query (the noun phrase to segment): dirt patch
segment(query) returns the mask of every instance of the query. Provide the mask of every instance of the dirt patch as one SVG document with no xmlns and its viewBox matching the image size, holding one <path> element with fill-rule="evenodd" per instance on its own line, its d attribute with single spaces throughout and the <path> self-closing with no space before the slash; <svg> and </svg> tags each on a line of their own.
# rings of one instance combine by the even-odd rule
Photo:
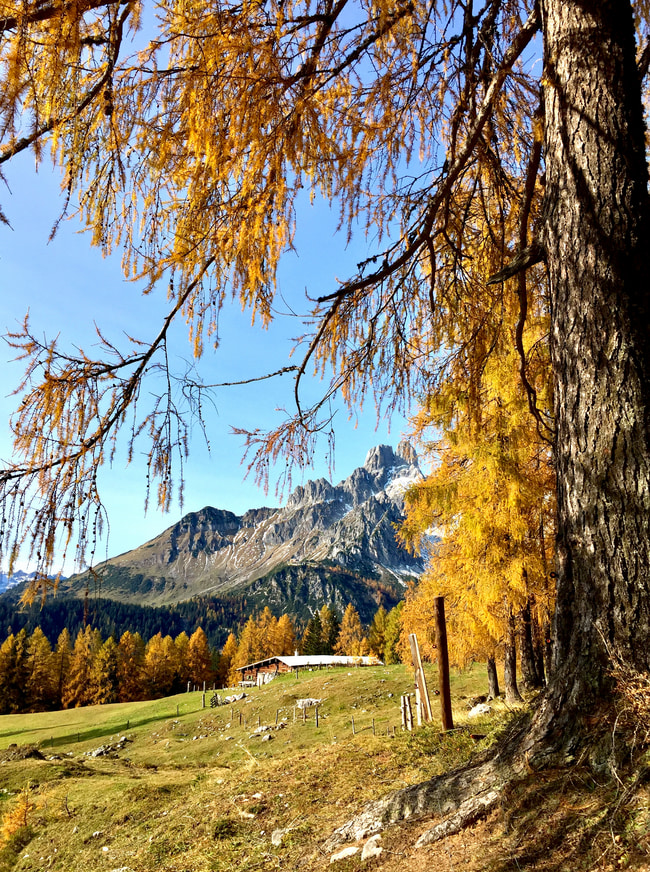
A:
<svg viewBox="0 0 650 872">
<path fill-rule="evenodd" d="M 37 747 L 33 745 L 11 745 L 5 750 L 0 752 L 0 762 L 10 762 L 28 759 L 45 759 L 43 754 L 39 751 Z"/>
</svg>

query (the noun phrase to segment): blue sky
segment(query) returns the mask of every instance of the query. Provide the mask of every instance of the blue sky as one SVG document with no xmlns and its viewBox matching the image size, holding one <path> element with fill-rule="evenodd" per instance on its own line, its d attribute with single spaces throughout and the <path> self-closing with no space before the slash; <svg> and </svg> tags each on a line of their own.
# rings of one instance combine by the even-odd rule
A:
<svg viewBox="0 0 650 872">
<path fill-rule="evenodd" d="M 9 187 L 0 186 L 0 204 L 13 228 L 0 226 L 0 275 L 2 279 L 0 334 L 16 328 L 29 308 L 33 329 L 49 338 L 59 334 L 63 343 L 77 344 L 89 353 L 95 341 L 94 321 L 111 341 L 122 345 L 124 332 L 146 340 L 157 333 L 160 315 L 166 310 L 165 288 L 145 298 L 136 284 L 123 281 L 119 256 L 104 259 L 74 221 L 63 222 L 54 240 L 48 244 L 49 233 L 61 207 L 58 176 L 46 159 L 35 174 L 33 154 L 23 155 L 4 171 Z M 144 464 L 139 457 L 128 467 L 122 454 L 102 476 L 101 488 L 109 514 L 110 537 L 98 551 L 99 559 L 134 548 L 175 522 L 182 513 L 210 505 L 240 513 L 251 507 L 278 504 L 272 481 L 268 495 L 244 477 L 242 438 L 230 434 L 231 426 L 269 428 L 279 417 L 278 408 L 291 408 L 293 386 L 288 376 L 252 385 L 218 390 L 215 409 L 205 406 L 211 449 L 209 453 L 198 428 L 192 437 L 190 457 L 185 469 L 185 502 L 182 510 L 176 501 L 168 516 L 153 507 L 144 515 Z M 293 306 L 299 306 L 306 288 L 312 297 L 331 291 L 367 253 L 363 237 L 345 248 L 345 234 L 335 235 L 336 218 L 325 205 L 318 204 L 303 209 L 295 242 L 297 253 L 288 252 L 280 273 L 280 289 Z M 296 318 L 282 317 L 266 331 L 250 326 L 250 316 L 233 303 L 221 318 L 219 350 L 207 349 L 199 367 L 204 382 L 224 382 L 260 375 L 287 365 L 293 337 L 302 332 Z M 371 402 L 354 423 L 342 407 L 335 417 L 336 442 L 334 480 L 338 482 L 363 462 L 368 449 L 379 442 L 396 445 L 407 424 L 400 416 L 378 422 Z M 14 352 L 4 342 L 0 347 L 3 371 L 0 419 L 0 456 L 4 461 L 12 454 L 8 419 L 18 400 L 10 395 L 23 374 L 20 365 L 10 362 Z M 192 355 L 183 324 L 174 334 L 169 352 L 180 372 Z M 313 468 L 295 472 L 294 485 L 304 478 L 329 477 L 325 438 Z M 318 390 L 319 384 L 308 384 L 307 391 Z"/>
</svg>

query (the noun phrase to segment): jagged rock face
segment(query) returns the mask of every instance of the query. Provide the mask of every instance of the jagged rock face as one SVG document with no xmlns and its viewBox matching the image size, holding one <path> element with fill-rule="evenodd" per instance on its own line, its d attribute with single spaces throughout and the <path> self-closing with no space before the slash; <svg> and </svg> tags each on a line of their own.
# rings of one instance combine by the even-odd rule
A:
<svg viewBox="0 0 650 872">
<path fill-rule="evenodd" d="M 406 579 L 418 576 L 423 570 L 423 561 L 410 555 L 396 542 L 395 527 L 403 518 L 403 493 L 408 486 L 422 478 L 413 448 L 402 442 L 396 454 L 390 446 L 380 445 L 370 450 L 363 465 L 336 486 L 322 478 L 296 487 L 283 509 L 253 508 L 240 517 L 228 511 L 208 507 L 184 516 L 179 522 L 143 546 L 106 562 L 103 567 L 105 578 L 101 595 L 143 602 L 172 602 L 198 595 L 241 594 L 263 600 L 265 593 L 277 608 L 294 603 L 290 610 L 300 613 L 299 600 L 312 611 L 324 602 L 335 603 L 358 588 L 357 600 L 364 613 L 369 614 L 371 599 L 398 600 Z M 80 584 L 79 578 L 68 583 L 71 590 Z M 343 588 L 336 592 L 337 580 Z"/>
</svg>

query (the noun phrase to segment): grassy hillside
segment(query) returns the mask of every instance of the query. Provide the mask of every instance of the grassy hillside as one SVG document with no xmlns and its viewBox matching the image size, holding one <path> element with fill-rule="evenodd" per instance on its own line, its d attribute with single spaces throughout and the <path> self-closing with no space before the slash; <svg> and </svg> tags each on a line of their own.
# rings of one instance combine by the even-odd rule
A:
<svg viewBox="0 0 650 872">
<path fill-rule="evenodd" d="M 22 804 L 20 825 L 0 853 L 0 870 L 102 870 L 126 872 L 204 872 L 220 870 L 325 869 L 330 860 L 319 848 L 328 834 L 374 797 L 445 771 L 490 742 L 490 737 L 510 715 L 500 703 L 487 718 L 467 724 L 467 699 L 485 690 L 485 676 L 481 668 L 454 675 L 452 687 L 456 720 L 461 729 L 443 736 L 435 724 L 406 734 L 399 729 L 399 694 L 413 690 L 411 671 L 399 666 L 307 672 L 282 677 L 233 705 L 202 709 L 200 692 L 156 701 L 0 718 L 0 812 L 6 820 Z M 336 864 L 337 870 L 380 869 L 389 872 L 404 869 L 608 868 L 592 864 L 593 854 L 583 854 L 592 865 L 576 865 L 563 847 L 556 849 L 558 862 L 571 859 L 570 865 L 548 865 L 555 855 L 545 851 L 532 866 L 504 863 L 503 851 L 520 862 L 521 842 L 519 824 L 502 813 L 441 845 L 415 851 L 413 847 L 422 824 L 402 825 L 384 834 L 382 857 L 361 864 L 360 855 Z M 554 818 L 597 821 L 613 804 L 598 785 L 565 779 L 560 789 L 550 775 L 535 778 L 508 799 L 517 804 L 528 832 L 543 832 Z M 609 841 L 597 849 L 616 870 L 632 863 L 628 828 L 615 842 L 616 829 L 600 821 Z M 295 703 L 306 696 L 321 699 L 318 727 L 311 708 L 304 722 Z M 102 745 L 118 742 L 125 735 L 129 741 L 110 756 L 87 756 Z M 25 745 L 37 745 L 43 758 L 25 757 Z M 430 688 L 436 687 L 435 670 L 429 669 Z M 642 838 L 635 836 L 635 849 L 641 857 Z M 274 728 L 255 735 L 258 725 Z M 545 802 L 550 816 L 538 815 Z M 487 736 L 478 742 L 469 731 Z"/>
</svg>

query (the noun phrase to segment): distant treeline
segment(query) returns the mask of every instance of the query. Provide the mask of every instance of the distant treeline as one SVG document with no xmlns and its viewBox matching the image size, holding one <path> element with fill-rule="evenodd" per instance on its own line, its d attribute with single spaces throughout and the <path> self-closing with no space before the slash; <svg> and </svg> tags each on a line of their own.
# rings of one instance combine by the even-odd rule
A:
<svg viewBox="0 0 650 872">
<path fill-rule="evenodd" d="M 0 640 L 25 629 L 30 636 L 38 626 L 53 647 L 63 629 L 67 629 L 72 639 L 88 625 L 99 631 L 103 638 L 113 637 L 119 639 L 125 631 L 136 632 L 145 640 L 158 634 L 175 637 L 184 632 L 190 636 L 197 626 L 201 626 L 212 648 L 221 649 L 231 631 L 237 632 L 244 625 L 250 609 L 245 598 L 197 598 L 169 606 L 153 607 L 122 603 L 112 600 L 90 597 L 86 600 L 69 597 L 49 597 L 43 605 L 39 599 L 30 606 L 19 606 L 14 596 L 0 596 Z"/>
</svg>

